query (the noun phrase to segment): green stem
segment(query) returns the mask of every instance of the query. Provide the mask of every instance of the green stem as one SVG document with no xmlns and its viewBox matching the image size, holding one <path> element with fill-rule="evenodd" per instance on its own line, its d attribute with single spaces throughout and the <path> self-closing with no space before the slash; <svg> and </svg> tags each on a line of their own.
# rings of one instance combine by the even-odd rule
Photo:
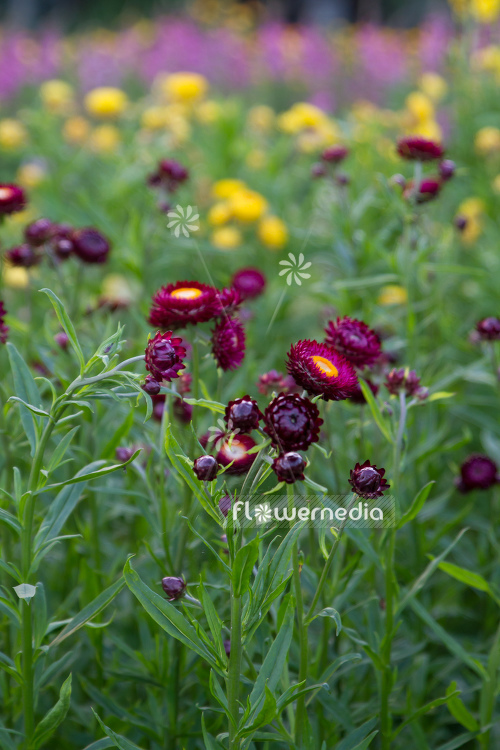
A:
<svg viewBox="0 0 500 750">
<path fill-rule="evenodd" d="M 229 670 L 227 683 L 228 705 L 230 717 L 229 724 L 229 750 L 237 750 L 240 741 L 236 738 L 239 722 L 239 691 L 242 656 L 242 608 L 241 597 L 235 596 L 233 588 L 231 586 L 231 624 Z"/>
<path fill-rule="evenodd" d="M 497 677 L 500 666 L 500 626 L 499 626 L 489 655 L 487 667 L 489 681 L 484 681 L 481 693 L 480 706 L 480 712 L 481 726 L 485 727 L 491 724 L 493 715 L 497 685 Z M 487 750 L 490 748 L 490 730 L 488 729 L 485 733 L 479 736 L 479 741 L 482 749 Z"/>
</svg>

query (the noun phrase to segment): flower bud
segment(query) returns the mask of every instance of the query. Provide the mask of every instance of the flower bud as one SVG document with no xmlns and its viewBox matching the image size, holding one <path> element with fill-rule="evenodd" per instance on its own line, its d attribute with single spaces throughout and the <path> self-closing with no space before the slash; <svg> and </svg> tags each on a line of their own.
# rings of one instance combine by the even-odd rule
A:
<svg viewBox="0 0 500 750">
<path fill-rule="evenodd" d="M 162 580 L 162 587 L 170 602 L 175 601 L 183 597 L 185 593 L 186 587 L 186 583 L 182 578 L 176 577 L 164 577 Z"/>
<path fill-rule="evenodd" d="M 193 470 L 197 478 L 201 481 L 212 481 L 217 477 L 218 469 L 218 462 L 213 456 L 205 455 L 198 458 L 194 461 Z"/>
</svg>

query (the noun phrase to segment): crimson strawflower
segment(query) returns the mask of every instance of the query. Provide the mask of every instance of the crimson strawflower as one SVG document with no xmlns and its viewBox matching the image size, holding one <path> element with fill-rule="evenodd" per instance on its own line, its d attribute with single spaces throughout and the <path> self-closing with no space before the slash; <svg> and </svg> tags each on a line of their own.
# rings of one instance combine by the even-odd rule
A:
<svg viewBox="0 0 500 750">
<path fill-rule="evenodd" d="M 483 340 L 493 341 L 500 340 L 500 319 L 495 317 L 488 317 L 479 321 L 476 325 L 476 330 L 479 335 L 479 338 Z"/>
<path fill-rule="evenodd" d="M 304 481 L 305 477 L 304 472 L 306 465 L 304 458 L 297 452 L 291 451 L 278 455 L 273 461 L 272 468 L 276 474 L 279 481 L 291 484 L 297 481 Z"/>
<path fill-rule="evenodd" d="M 219 367 L 225 371 L 229 370 L 233 370 L 239 367 L 243 361 L 245 354 L 245 332 L 242 323 L 236 318 L 228 316 L 220 320 L 216 325 L 212 332 L 212 353 Z"/>
<path fill-rule="evenodd" d="M 106 262 L 110 249 L 110 244 L 104 235 L 98 230 L 91 227 L 76 230 L 72 233 L 71 237 L 74 253 L 83 261 L 90 264 L 100 264 Z"/>
<path fill-rule="evenodd" d="M 224 495 L 219 501 L 218 507 L 223 516 L 227 517 L 230 510 L 232 506 L 232 499 L 230 495 Z"/>
<path fill-rule="evenodd" d="M 454 161 L 446 159 L 439 163 L 438 168 L 439 173 L 442 179 L 446 181 L 450 179 L 454 176 L 456 169 L 456 165 Z"/>
<path fill-rule="evenodd" d="M 144 382 L 141 386 L 142 390 L 146 393 L 152 397 L 157 396 L 160 392 L 161 388 L 161 384 L 151 375 L 147 375 Z"/>
<path fill-rule="evenodd" d="M 353 492 L 362 497 L 371 499 L 382 496 L 385 490 L 387 490 L 390 486 L 384 478 L 385 472 L 384 468 L 378 469 L 375 465 L 371 465 L 370 461 L 366 460 L 363 464 L 356 463 L 355 467 L 350 472 L 349 484 L 351 485 Z"/>
<path fill-rule="evenodd" d="M 150 325 L 162 328 L 182 328 L 189 324 L 195 324 L 209 321 L 218 315 L 220 310 L 220 303 L 218 299 L 218 290 L 214 287 L 195 281 L 180 281 L 162 287 L 153 297 L 153 302 L 149 317 Z"/>
<path fill-rule="evenodd" d="M 263 417 L 256 401 L 248 395 L 231 401 L 225 409 L 225 416 L 224 418 L 229 430 L 238 430 L 242 433 L 246 433 L 258 428 L 259 422 Z"/>
<path fill-rule="evenodd" d="M 340 353 L 354 365 L 360 368 L 373 365 L 380 355 L 381 351 L 381 343 L 378 335 L 363 322 L 346 316 L 342 318 L 338 317 L 336 321 L 329 321 L 326 328 L 326 343 Z"/>
<path fill-rule="evenodd" d="M 4 344 L 7 342 L 8 334 L 9 329 L 5 322 L 5 317 L 7 313 L 6 309 L 4 305 L 3 301 L 0 300 L 0 343 Z"/>
<path fill-rule="evenodd" d="M 226 468 L 226 473 L 236 475 L 246 473 L 250 468 L 256 457 L 257 453 L 249 454 L 248 451 L 255 447 L 256 443 L 251 436 L 244 434 L 231 434 L 224 438 L 220 437 L 217 441 L 218 451 L 216 455 L 217 462 Z"/>
<path fill-rule="evenodd" d="M 396 395 L 404 390 L 408 396 L 415 396 L 423 401 L 428 395 L 428 389 L 420 385 L 420 379 L 413 370 L 410 371 L 404 368 L 393 368 L 387 375 L 384 385 L 392 395 Z"/>
<path fill-rule="evenodd" d="M 424 162 L 441 159 L 444 153 L 443 147 L 435 141 L 429 140 L 417 135 L 410 135 L 400 139 L 397 144 L 397 151 L 400 156 L 406 159 Z"/>
<path fill-rule="evenodd" d="M 305 389 L 309 394 L 320 395 L 325 400 L 343 400 L 351 397 L 355 392 L 358 381 L 353 365 L 346 358 L 330 347 L 313 340 L 302 340 L 291 346 L 288 354 L 287 369 L 297 383 Z"/>
<path fill-rule="evenodd" d="M 238 270 L 233 276 L 231 282 L 231 286 L 235 288 L 239 293 L 242 300 L 252 299 L 262 294 L 266 285 L 266 279 L 259 269 L 251 267 Z"/>
<path fill-rule="evenodd" d="M 291 375 L 284 375 L 275 370 L 272 370 L 260 376 L 257 385 L 258 389 L 261 394 L 268 395 L 274 392 L 288 393 L 299 392 L 300 388 Z"/>
<path fill-rule="evenodd" d="M 183 579 L 179 577 L 164 577 L 162 580 L 162 587 L 168 598 L 170 602 L 180 599 L 185 593 L 186 587 L 187 585 Z"/>
<path fill-rule="evenodd" d="M 204 455 L 194 460 L 193 470 L 199 481 L 212 481 L 217 478 L 218 468 L 218 462 L 212 455 Z"/>
<path fill-rule="evenodd" d="M 24 236 L 27 243 L 35 247 L 41 246 L 51 238 L 53 233 L 53 224 L 49 219 L 41 218 L 26 226 L 24 232 Z"/>
<path fill-rule="evenodd" d="M 500 481 L 496 464 L 492 459 L 485 455 L 477 454 L 473 454 L 465 460 L 460 469 L 460 477 L 456 482 L 457 487 L 461 492 L 466 493 L 476 489 L 484 490 L 488 489 Z"/>
<path fill-rule="evenodd" d="M 174 192 L 178 186 L 188 179 L 189 174 L 187 169 L 178 162 L 172 159 L 164 159 L 159 162 L 156 172 L 151 175 L 148 180 L 149 184 L 154 187 L 162 187 L 169 192 Z"/>
<path fill-rule="evenodd" d="M 0 215 L 6 215 L 18 212 L 24 209 L 26 202 L 25 194 L 22 188 L 14 184 L 0 184 Z"/>
<path fill-rule="evenodd" d="M 169 382 L 174 379 L 179 377 L 178 371 L 185 367 L 183 360 L 186 356 L 186 352 L 185 348 L 181 346 L 182 339 L 178 337 L 172 337 L 172 330 L 165 333 L 157 332 L 153 338 L 149 340 L 145 352 L 145 367 L 158 382 L 165 380 Z"/>
<path fill-rule="evenodd" d="M 40 263 L 43 257 L 30 245 L 25 243 L 6 251 L 5 256 L 6 260 L 13 266 L 18 267 L 30 268 Z"/>
<path fill-rule="evenodd" d="M 326 162 L 330 163 L 337 164 L 344 160 L 349 154 L 349 150 L 347 147 L 340 145 L 333 145 L 325 149 L 321 155 L 321 158 Z"/>
<path fill-rule="evenodd" d="M 268 406 L 265 411 L 265 425 L 264 432 L 271 437 L 273 445 L 279 448 L 280 452 L 286 452 L 302 450 L 307 450 L 310 444 L 319 440 L 319 430 L 322 423 L 317 406 L 308 399 L 295 394 L 279 394 Z"/>
</svg>

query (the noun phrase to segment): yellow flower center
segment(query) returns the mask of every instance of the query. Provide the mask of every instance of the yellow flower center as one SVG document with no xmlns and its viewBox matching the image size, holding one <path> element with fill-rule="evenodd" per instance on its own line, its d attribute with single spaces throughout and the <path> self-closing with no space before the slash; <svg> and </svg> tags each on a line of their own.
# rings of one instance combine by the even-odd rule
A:
<svg viewBox="0 0 500 750">
<path fill-rule="evenodd" d="M 326 358 L 318 355 L 311 356 L 311 358 L 318 369 L 329 377 L 334 377 L 338 376 L 338 369 L 334 366 L 332 362 Z"/>
<path fill-rule="evenodd" d="M 242 458 L 246 455 L 246 447 L 242 442 L 235 438 L 229 440 L 224 444 L 223 449 L 226 456 L 231 460 L 238 460 Z"/>
<path fill-rule="evenodd" d="M 0 200 L 4 200 L 9 198 L 11 197 L 13 192 L 11 188 L 0 188 Z"/>
<path fill-rule="evenodd" d="M 202 291 L 196 288 L 180 288 L 172 291 L 171 296 L 177 299 L 184 299 L 189 300 L 198 298 L 202 295 Z"/>
</svg>

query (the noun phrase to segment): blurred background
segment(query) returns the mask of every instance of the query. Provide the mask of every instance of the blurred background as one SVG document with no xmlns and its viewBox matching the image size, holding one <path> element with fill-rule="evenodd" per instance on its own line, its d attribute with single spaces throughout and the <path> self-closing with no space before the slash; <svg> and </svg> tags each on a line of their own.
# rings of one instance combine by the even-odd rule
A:
<svg viewBox="0 0 500 750">
<path fill-rule="evenodd" d="M 169 13 L 182 13 L 186 11 L 200 17 L 213 17 L 219 14 L 223 5 L 231 6 L 235 3 L 218 0 L 198 0 L 194 3 L 181 0 L 87 0 L 0 0 L 0 20 L 9 25 L 33 29 L 42 24 L 53 25 L 62 30 L 70 31 L 95 25 L 118 26 L 140 17 Z M 445 11 L 447 6 L 444 0 L 247 0 L 241 0 L 240 4 L 250 6 L 253 17 L 271 18 L 291 23 L 308 23 L 375 22 L 400 27 L 414 26 L 430 13 Z"/>
</svg>

